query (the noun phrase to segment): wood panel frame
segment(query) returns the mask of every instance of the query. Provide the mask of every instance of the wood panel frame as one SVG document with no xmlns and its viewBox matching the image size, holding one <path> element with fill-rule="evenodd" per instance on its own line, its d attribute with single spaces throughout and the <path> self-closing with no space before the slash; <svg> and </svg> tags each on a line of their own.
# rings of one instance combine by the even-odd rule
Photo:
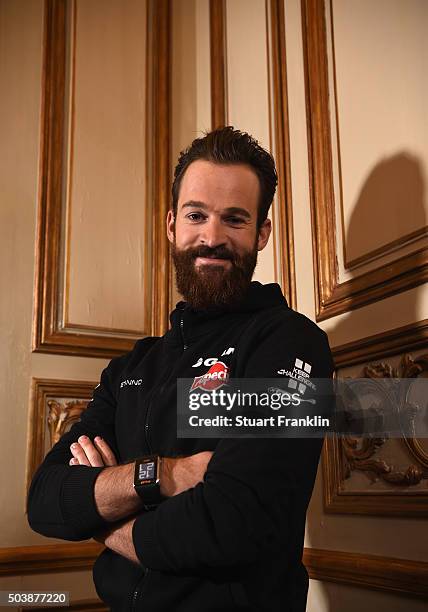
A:
<svg viewBox="0 0 428 612">
<path fill-rule="evenodd" d="M 296 309 L 297 303 L 295 269 L 294 240 L 291 175 L 289 123 L 286 46 L 285 33 L 285 13 L 283 0 L 267 0 L 267 6 L 269 29 L 270 54 L 272 89 L 272 116 L 270 120 L 273 137 L 278 178 L 277 206 L 273 206 L 273 214 L 276 226 L 274 238 L 278 245 L 278 253 L 280 260 L 279 271 L 279 281 L 291 307 Z M 278 261 L 274 268 L 278 270 Z"/>
<path fill-rule="evenodd" d="M 341 446 L 336 436 L 325 438 L 322 456 L 324 503 L 325 512 L 336 514 L 356 514 L 378 516 L 417 517 L 428 517 L 428 495 L 420 492 L 408 492 L 404 494 L 383 492 L 367 493 L 361 493 L 341 492 L 342 466 Z M 392 355 L 396 355 L 426 348 L 428 344 L 428 318 L 417 323 L 365 338 L 336 347 L 332 351 L 336 367 L 343 368 L 375 360 L 380 360 Z"/>
<path fill-rule="evenodd" d="M 311 202 L 312 232 L 315 279 L 316 317 L 318 321 L 346 312 L 424 283 L 428 280 L 428 248 L 418 248 L 412 253 L 400 256 L 392 262 L 376 267 L 366 273 L 344 282 L 339 282 L 339 272 L 336 254 L 336 218 L 334 201 L 332 147 L 329 95 L 328 64 L 325 4 L 324 0 L 302 0 L 303 38 L 305 73 Z"/>
<path fill-rule="evenodd" d="M 406 353 L 428 347 L 428 318 L 418 322 L 357 340 L 331 348 L 336 368 L 347 367 L 374 360 L 376 360 L 401 353 Z"/>
<path fill-rule="evenodd" d="M 46 435 L 46 403 L 48 397 L 67 398 L 71 398 L 75 400 L 81 399 L 89 402 L 92 396 L 94 389 L 98 383 L 86 381 L 58 380 L 33 378 L 32 382 L 31 399 L 31 403 L 29 417 L 29 428 L 27 454 L 27 459 L 26 490 L 28 491 L 33 475 L 43 460 L 45 455 Z"/>
<path fill-rule="evenodd" d="M 402 559 L 330 550 L 324 550 L 305 548 L 303 558 L 311 579 L 356 586 L 411 597 L 428 597 L 428 563 Z M 0 549 L 0 577 L 7 577 L 91 570 L 96 558 L 105 547 L 93 541 L 76 544 L 39 545 L 26 547 L 13 547 Z"/>
<path fill-rule="evenodd" d="M 425 599 L 428 595 L 428 563 L 403 559 L 330 550 L 305 548 L 303 560 L 311 579 L 313 579 L 386 592 L 392 594 Z"/>
<path fill-rule="evenodd" d="M 227 122 L 227 58 L 225 0 L 209 0 L 210 49 L 210 66 L 211 88 L 211 130 L 226 126 Z"/>
<path fill-rule="evenodd" d="M 39 197 L 37 228 L 33 331 L 33 351 L 96 357 L 110 357 L 129 351 L 141 334 L 133 330 L 125 331 L 92 328 L 80 329 L 66 323 L 62 311 L 61 295 L 60 252 L 64 238 L 61 226 L 63 213 L 62 185 L 64 180 L 63 152 L 65 133 L 65 93 L 67 6 L 66 0 L 45 0 L 44 66 L 43 70 Z M 160 335 L 167 329 L 169 307 L 170 259 L 165 227 L 166 213 L 169 207 L 170 169 L 170 39 L 170 0 L 148 0 L 148 53 L 147 86 L 148 96 L 147 113 L 151 120 L 146 124 L 152 127 L 148 140 L 149 144 L 148 158 L 152 157 L 148 168 L 149 188 L 148 201 L 154 201 L 152 222 L 153 252 L 151 264 L 153 271 L 152 287 L 149 287 L 151 312 L 146 314 L 147 334 Z"/>
<path fill-rule="evenodd" d="M 90 542 L 55 544 L 0 548 L 0 577 L 5 577 L 40 574 L 44 574 L 91 570 L 98 555 L 104 550 L 104 546 L 94 541 Z"/>
</svg>

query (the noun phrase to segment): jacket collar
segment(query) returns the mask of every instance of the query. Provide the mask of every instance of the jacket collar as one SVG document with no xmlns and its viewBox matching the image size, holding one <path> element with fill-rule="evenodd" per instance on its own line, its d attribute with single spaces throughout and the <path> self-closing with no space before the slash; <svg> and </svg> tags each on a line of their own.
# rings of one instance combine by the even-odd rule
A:
<svg viewBox="0 0 428 612">
<path fill-rule="evenodd" d="M 197 310 L 192 309 L 189 304 L 183 301 L 178 302 L 170 316 L 171 328 L 165 336 L 166 340 L 173 343 L 182 342 L 182 330 L 184 330 L 186 340 L 190 341 L 194 338 L 207 333 L 212 333 L 217 328 L 223 327 L 226 323 L 230 325 L 242 318 L 242 315 L 255 314 L 259 311 L 281 305 L 287 306 L 287 302 L 278 283 L 273 283 L 264 285 L 257 281 L 252 281 L 247 293 L 239 306 L 231 309 Z"/>
</svg>

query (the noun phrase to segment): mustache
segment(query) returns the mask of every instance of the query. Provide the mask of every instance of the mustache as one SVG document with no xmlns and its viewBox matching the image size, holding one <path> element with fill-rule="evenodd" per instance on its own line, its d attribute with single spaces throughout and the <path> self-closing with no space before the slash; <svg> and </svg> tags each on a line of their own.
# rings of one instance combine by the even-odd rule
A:
<svg viewBox="0 0 428 612">
<path fill-rule="evenodd" d="M 219 259 L 229 260 L 233 262 L 235 259 L 233 252 L 226 248 L 221 246 L 212 248 L 205 245 L 201 245 L 201 246 L 188 249 L 188 254 L 192 259 L 196 259 L 197 257 L 201 257 Z"/>
</svg>

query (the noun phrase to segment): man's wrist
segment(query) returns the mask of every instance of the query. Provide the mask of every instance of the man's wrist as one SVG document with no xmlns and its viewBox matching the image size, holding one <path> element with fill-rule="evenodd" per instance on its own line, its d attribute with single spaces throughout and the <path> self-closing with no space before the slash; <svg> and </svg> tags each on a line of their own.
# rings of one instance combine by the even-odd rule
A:
<svg viewBox="0 0 428 612">
<path fill-rule="evenodd" d="M 113 528 L 106 532 L 103 542 L 108 548 L 136 563 L 140 563 L 135 551 L 132 535 L 135 518 L 132 519 L 122 522 L 114 526 Z"/>
<path fill-rule="evenodd" d="M 143 504 L 137 493 L 134 490 L 133 483 L 134 463 L 129 463 L 118 466 L 104 468 L 95 481 L 94 493 L 95 501 L 98 513 L 107 521 L 114 522 L 130 516 L 142 508 Z"/>
</svg>

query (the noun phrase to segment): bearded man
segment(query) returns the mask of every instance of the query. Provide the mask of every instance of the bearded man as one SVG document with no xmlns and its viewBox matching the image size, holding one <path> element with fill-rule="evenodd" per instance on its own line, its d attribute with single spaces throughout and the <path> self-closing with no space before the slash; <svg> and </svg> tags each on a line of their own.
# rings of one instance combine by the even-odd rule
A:
<svg viewBox="0 0 428 612">
<path fill-rule="evenodd" d="M 226 126 L 197 139 L 179 157 L 172 189 L 172 210 L 168 213 L 167 232 L 172 248 L 178 290 L 184 298 L 171 314 L 171 327 L 164 336 L 139 340 L 131 353 L 110 362 L 81 420 L 54 446 L 35 475 L 29 492 L 28 515 L 31 528 L 47 536 L 80 541 L 93 536 L 107 546 L 94 565 L 94 581 L 98 594 L 112 610 L 153 612 L 304 611 L 309 580 L 302 559 L 306 511 L 316 474 L 322 439 L 208 438 L 177 438 L 177 378 L 203 379 L 214 363 L 225 378 L 280 378 L 287 374 L 298 381 L 300 374 L 322 379 L 332 377 L 333 365 L 326 336 L 314 323 L 289 308 L 278 284 L 263 285 L 251 281 L 259 251 L 266 247 L 272 227 L 267 215 L 278 183 L 273 157 L 247 134 Z"/>
</svg>

